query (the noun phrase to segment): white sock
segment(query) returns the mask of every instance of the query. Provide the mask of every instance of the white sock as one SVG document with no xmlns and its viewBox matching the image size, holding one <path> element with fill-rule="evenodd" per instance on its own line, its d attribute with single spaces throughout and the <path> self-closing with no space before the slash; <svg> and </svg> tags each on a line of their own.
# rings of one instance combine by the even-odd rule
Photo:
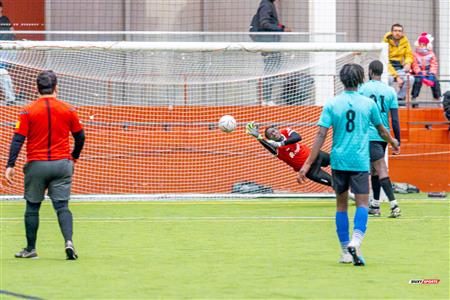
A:
<svg viewBox="0 0 450 300">
<path fill-rule="evenodd" d="M 397 206 L 398 206 L 397 200 L 392 200 L 394 201 L 390 201 L 390 205 L 391 209 L 392 209 Z"/>
<path fill-rule="evenodd" d="M 342 253 L 348 253 L 347 246 L 348 248 L 349 243 L 341 243 L 341 247 Z"/>
<path fill-rule="evenodd" d="M 361 245 L 362 241 L 364 238 L 364 233 L 359 230 L 354 230 L 352 236 L 351 243 L 350 241 L 349 245 L 352 246 L 359 248 Z"/>
<path fill-rule="evenodd" d="M 380 206 L 380 200 L 372 199 L 371 203 L 369 204 L 373 207 L 375 207 L 379 208 Z"/>
</svg>

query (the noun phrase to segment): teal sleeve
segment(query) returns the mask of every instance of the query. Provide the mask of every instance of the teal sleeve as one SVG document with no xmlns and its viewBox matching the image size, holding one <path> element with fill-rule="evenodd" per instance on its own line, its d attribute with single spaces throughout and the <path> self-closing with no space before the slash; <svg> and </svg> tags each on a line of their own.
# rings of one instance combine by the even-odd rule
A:
<svg viewBox="0 0 450 300">
<path fill-rule="evenodd" d="M 329 128 L 332 126 L 332 110 L 329 104 L 327 103 L 324 107 L 321 115 L 317 125 L 324 127 Z"/>
<path fill-rule="evenodd" d="M 392 91 L 391 95 L 392 99 L 390 109 L 398 109 L 399 105 L 398 107 L 398 101 L 396 92 L 394 90 L 390 90 Z"/>
</svg>

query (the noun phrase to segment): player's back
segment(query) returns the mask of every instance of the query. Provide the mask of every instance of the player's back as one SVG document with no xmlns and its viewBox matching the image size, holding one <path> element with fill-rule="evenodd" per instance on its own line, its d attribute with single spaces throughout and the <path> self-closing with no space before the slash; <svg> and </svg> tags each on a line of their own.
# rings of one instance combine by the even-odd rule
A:
<svg viewBox="0 0 450 300">
<path fill-rule="evenodd" d="M 371 80 L 360 86 L 359 93 L 365 96 L 370 98 L 374 101 L 378 108 L 380 112 L 381 120 L 384 127 L 389 131 L 390 127 L 389 117 L 390 109 L 398 109 L 398 104 L 397 95 L 394 89 L 386 84 L 378 80 Z M 371 124 L 369 131 L 369 137 L 371 141 L 384 141 L 379 134 L 376 128 Z"/>
<path fill-rule="evenodd" d="M 331 156 L 331 166 L 333 170 L 352 171 L 369 171 L 369 137 L 368 132 L 371 121 L 377 124 L 380 124 L 379 113 L 377 108 L 372 99 L 361 95 L 355 91 L 345 91 L 327 102 L 318 124 L 319 126 L 328 127 L 333 127 L 333 142 Z"/>
<path fill-rule="evenodd" d="M 78 122 L 78 118 L 73 107 L 68 104 L 53 97 L 42 97 L 26 106 L 20 114 L 27 119 L 21 119 L 16 128 L 16 132 L 27 137 L 27 155 L 28 161 L 39 160 L 57 160 L 66 158 L 70 158 L 70 154 L 69 135 L 71 131 L 74 132 L 81 128 Z"/>
</svg>

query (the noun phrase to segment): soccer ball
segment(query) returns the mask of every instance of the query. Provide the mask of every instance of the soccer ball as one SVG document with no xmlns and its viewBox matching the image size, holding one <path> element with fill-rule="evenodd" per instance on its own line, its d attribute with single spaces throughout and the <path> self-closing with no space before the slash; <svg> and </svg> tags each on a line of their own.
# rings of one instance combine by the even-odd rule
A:
<svg viewBox="0 0 450 300">
<path fill-rule="evenodd" d="M 219 129 L 224 132 L 229 133 L 235 130 L 237 125 L 237 123 L 233 116 L 227 115 L 225 115 L 221 117 L 218 124 Z"/>
</svg>

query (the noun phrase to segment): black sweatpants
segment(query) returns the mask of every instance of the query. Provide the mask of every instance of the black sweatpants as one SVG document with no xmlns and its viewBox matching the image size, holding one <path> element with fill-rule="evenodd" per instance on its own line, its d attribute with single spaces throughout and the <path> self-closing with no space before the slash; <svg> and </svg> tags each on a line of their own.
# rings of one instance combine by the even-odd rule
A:
<svg viewBox="0 0 450 300">
<path fill-rule="evenodd" d="M 330 156 L 327 152 L 320 151 L 318 156 L 317 158 L 311 166 L 310 170 L 309 171 L 306 175 L 307 178 L 315 182 L 328 186 L 332 186 L 332 180 L 331 175 L 326 172 L 322 169 L 322 167 L 326 167 L 330 165 Z"/>
</svg>

